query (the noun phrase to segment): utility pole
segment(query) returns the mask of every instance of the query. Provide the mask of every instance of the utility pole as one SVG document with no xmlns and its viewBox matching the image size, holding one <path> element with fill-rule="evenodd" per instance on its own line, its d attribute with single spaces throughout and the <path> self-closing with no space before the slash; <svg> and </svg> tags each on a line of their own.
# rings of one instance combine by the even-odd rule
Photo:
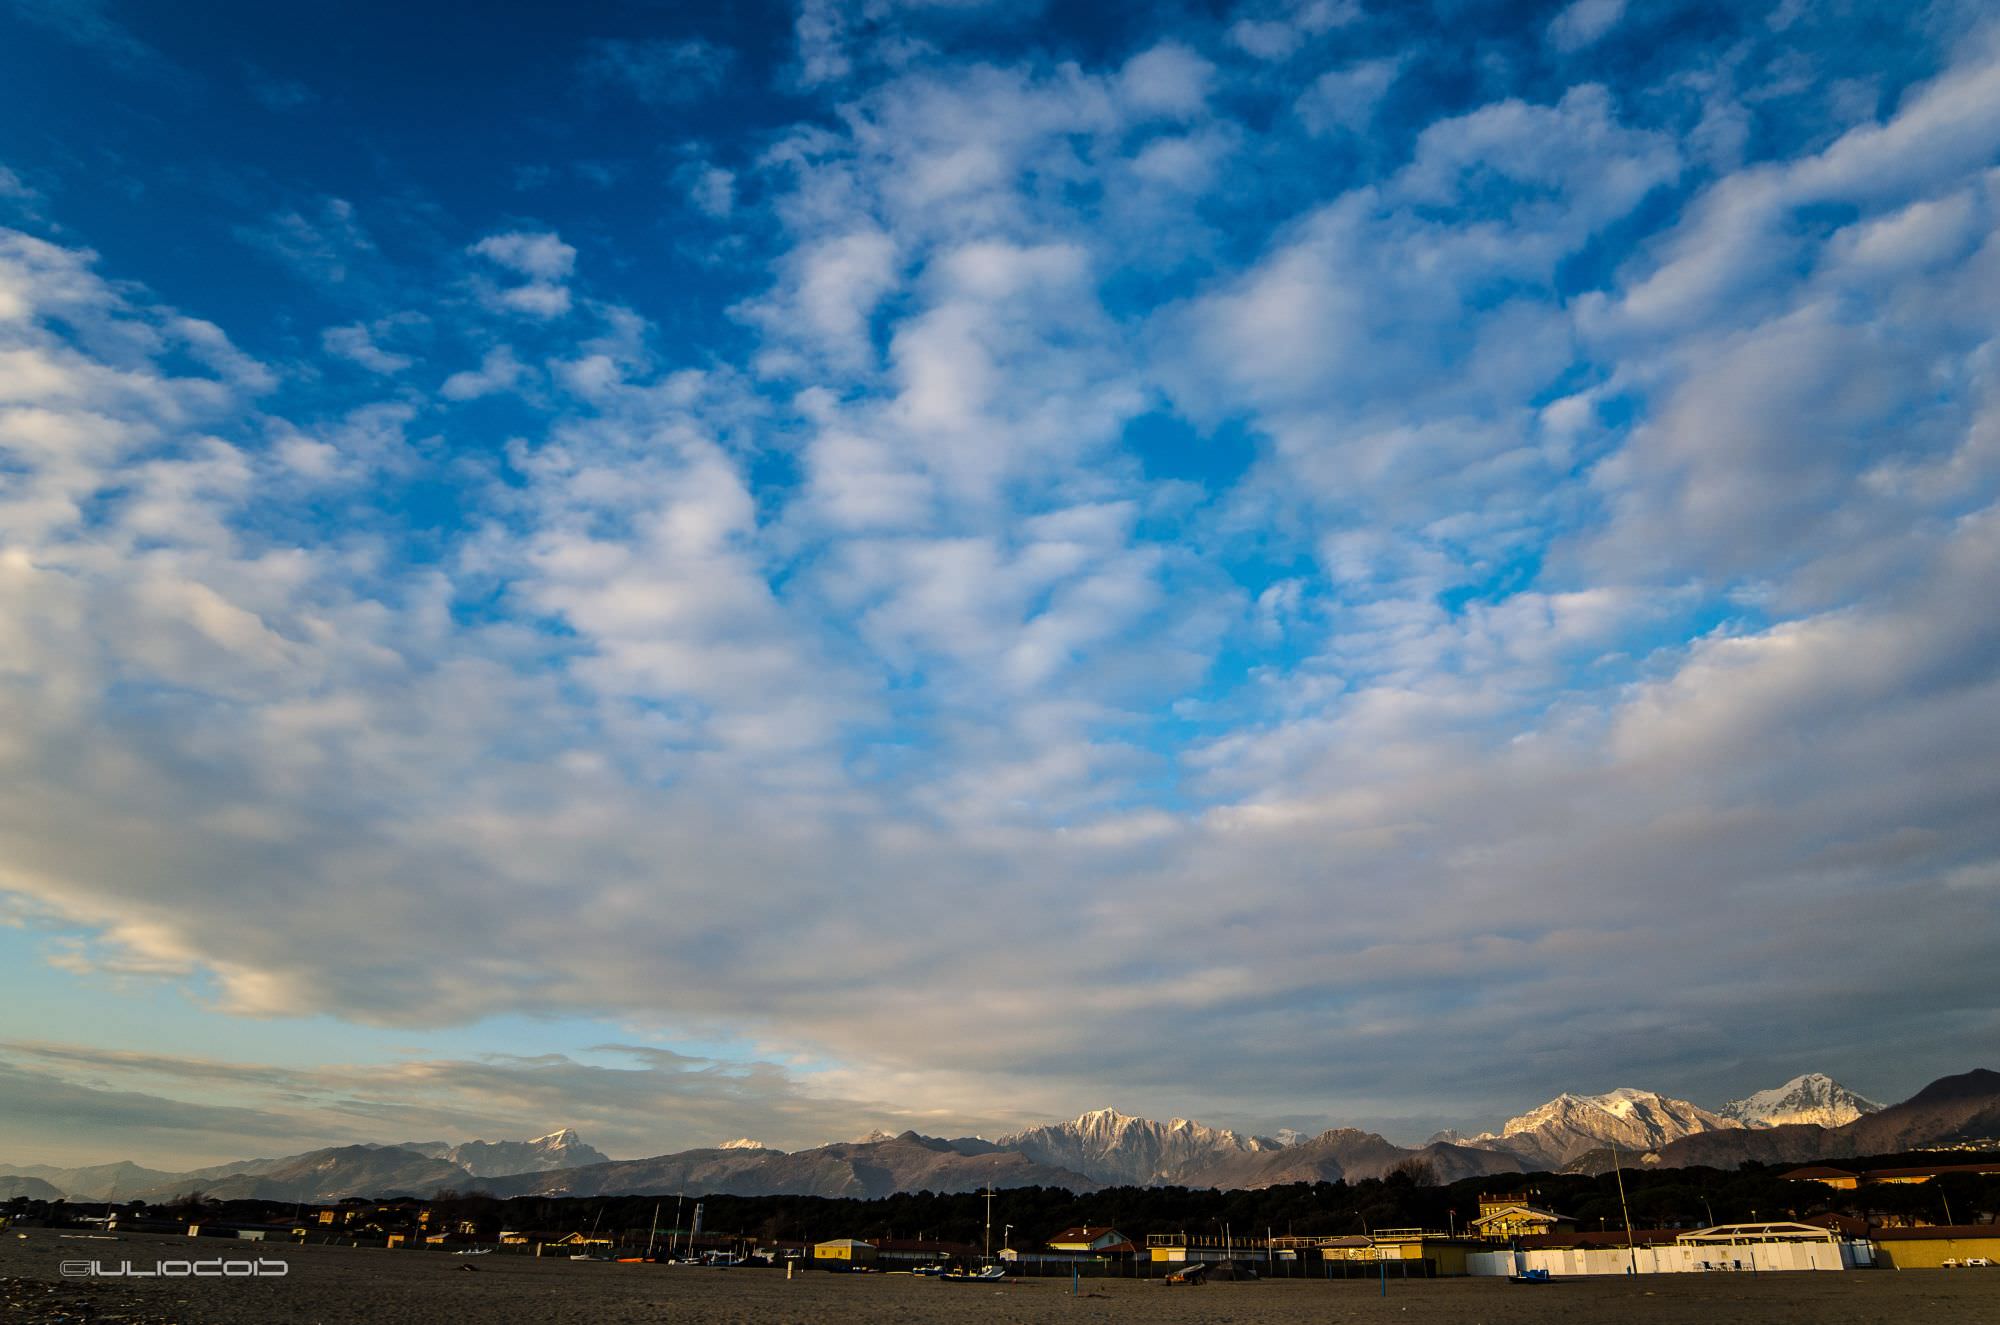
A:
<svg viewBox="0 0 2000 1325">
<path fill-rule="evenodd" d="M 989 1185 L 984 1194 L 986 1201 L 986 1212 L 984 1232 L 983 1259 L 986 1263 L 991 1261 L 990 1238 L 992 1218 L 992 1203 L 995 1193 L 990 1181 Z"/>
<path fill-rule="evenodd" d="M 1637 1275 L 1636 1260 L 1636 1251 L 1629 1212 L 1622 1182 L 1622 1169 L 1619 1164 L 1618 1149 L 1615 1144 L 1611 1147 L 1614 1163 L 1614 1171 L 1628 1243 L 1628 1255 L 1631 1273 Z"/>
</svg>

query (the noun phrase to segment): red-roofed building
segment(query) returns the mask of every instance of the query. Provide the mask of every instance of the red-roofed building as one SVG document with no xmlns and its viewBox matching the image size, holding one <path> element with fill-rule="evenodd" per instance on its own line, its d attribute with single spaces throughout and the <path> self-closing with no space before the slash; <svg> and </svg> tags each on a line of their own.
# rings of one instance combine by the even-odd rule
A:
<svg viewBox="0 0 2000 1325">
<path fill-rule="evenodd" d="M 1048 1239 L 1047 1246 L 1055 1251 L 1097 1253 L 1132 1252 L 1137 1250 L 1127 1237 L 1111 1226 L 1076 1226 L 1064 1230 Z"/>
</svg>

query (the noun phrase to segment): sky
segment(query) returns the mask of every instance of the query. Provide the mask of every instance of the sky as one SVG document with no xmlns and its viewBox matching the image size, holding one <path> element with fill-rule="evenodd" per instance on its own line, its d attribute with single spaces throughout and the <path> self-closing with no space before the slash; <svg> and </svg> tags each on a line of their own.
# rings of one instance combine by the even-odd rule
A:
<svg viewBox="0 0 2000 1325">
<path fill-rule="evenodd" d="M 2000 857 L 2000 29 L 1980 2 L 988 4 L 956 0 L 451 5 L 7 0 L 0 13 L 0 721 L 0 1162 L 201 1164 L 359 1141 L 529 1137 L 566 1124 L 618 1157 L 752 1138 L 789 1149 L 885 1128 L 988 1135 L 1102 1106 L 1248 1129 L 1488 1127 L 1559 1092 L 1643 1086 L 1710 1106 L 1816 1069 L 1883 1101 L 1997 1057 Z"/>
</svg>

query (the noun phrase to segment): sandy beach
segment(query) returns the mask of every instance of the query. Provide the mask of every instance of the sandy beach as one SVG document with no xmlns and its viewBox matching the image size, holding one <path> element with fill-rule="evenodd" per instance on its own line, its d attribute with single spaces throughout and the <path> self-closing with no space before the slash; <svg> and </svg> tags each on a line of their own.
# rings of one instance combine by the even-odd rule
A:
<svg viewBox="0 0 2000 1325">
<path fill-rule="evenodd" d="M 1386 1296 L 1371 1282 L 1247 1282 L 1172 1289 L 1156 1282 L 1097 1281 L 1073 1297 L 1066 1281 L 1030 1280 L 996 1287 L 943 1284 L 906 1276 L 732 1271 L 656 1265 L 626 1265 L 317 1246 L 281 1246 L 136 1235 L 112 1242 L 64 1239 L 51 1229 L 0 1242 L 0 1315 L 36 1325 L 86 1321 L 132 1325 L 244 1325 L 478 1321 L 502 1325 L 575 1322 L 711 1322 L 721 1325 L 787 1322 L 1271 1322 L 1464 1322 L 1481 1325 L 1611 1321 L 1691 1325 L 1717 1321 L 1753 1321 L 1784 1325 L 1887 1325 L 1907 1321 L 2000 1322 L 2000 1271 L 1891 1271 L 1787 1275 L 1673 1276 L 1519 1286 L 1492 1280 L 1391 1281 Z M 283 1277 L 123 1280 L 64 1278 L 64 1261 L 132 1262 L 141 1267 L 184 1257 L 261 1257 L 285 1261 Z"/>
</svg>

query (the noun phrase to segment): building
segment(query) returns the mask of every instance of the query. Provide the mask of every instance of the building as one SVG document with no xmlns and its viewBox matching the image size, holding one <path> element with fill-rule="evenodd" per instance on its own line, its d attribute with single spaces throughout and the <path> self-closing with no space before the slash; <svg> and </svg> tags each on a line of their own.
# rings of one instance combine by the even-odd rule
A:
<svg viewBox="0 0 2000 1325">
<path fill-rule="evenodd" d="M 1515 1238 L 1573 1232 L 1576 1222 L 1569 1217 L 1534 1207 L 1527 1193 L 1511 1193 L 1479 1197 L 1479 1214 L 1469 1225 L 1476 1236 L 1493 1241 L 1511 1241 Z"/>
<path fill-rule="evenodd" d="M 541 1244 L 547 1251 L 574 1254 L 602 1254 L 611 1252 L 615 1241 L 612 1235 L 575 1231 L 560 1235 Z"/>
<path fill-rule="evenodd" d="M 2000 1175 L 2000 1163 L 1969 1163 L 1961 1164 L 1908 1166 L 1853 1170 L 1823 1165 L 1808 1166 L 1781 1174 L 1781 1180 L 1815 1182 L 1837 1190 L 1853 1190 L 1862 1186 L 1894 1184 L 1922 1184 L 1940 1177 L 1959 1175 L 1979 1177 Z"/>
<path fill-rule="evenodd" d="M 1950 1268 L 1966 1265 L 1969 1261 L 1984 1260 L 2000 1266 L 2000 1225 L 1981 1224 L 1903 1228 L 1878 1228 L 1872 1234 L 1879 1264 L 1896 1269 Z"/>
<path fill-rule="evenodd" d="M 941 1263 L 956 1259 L 970 1259 L 978 1257 L 978 1248 L 958 1243 L 927 1239 L 899 1239 L 885 1238 L 876 1240 L 876 1262 L 881 1269 L 908 1269 L 917 1266 Z"/>
<path fill-rule="evenodd" d="M 1463 1276 L 1469 1273 L 1467 1257 L 1473 1253 L 1485 1251 L 1490 1244 L 1475 1238 L 1433 1230 L 1411 1229 L 1385 1229 L 1366 1235 L 1324 1239 L 1319 1248 L 1323 1272 L 1334 1277 L 1383 1274 L 1405 1277 Z"/>
<path fill-rule="evenodd" d="M 813 1244 L 812 1259 L 816 1268 L 836 1270 L 848 1270 L 875 1266 L 878 1250 L 874 1244 L 854 1239 L 837 1239 Z"/>
<path fill-rule="evenodd" d="M 1129 1239 L 1111 1226 L 1077 1226 L 1063 1230 L 1048 1239 L 1046 1245 L 1053 1251 L 1087 1253 L 1118 1251 L 1128 1253 L 1136 1250 Z"/>
<path fill-rule="evenodd" d="M 1467 1272 L 1476 1275 L 1515 1275 L 1537 1270 L 1556 1277 L 1697 1272 L 1835 1271 L 1874 1264 L 1874 1253 L 1870 1243 L 1847 1238 L 1829 1228 L 1786 1220 L 1757 1223 L 1728 1224 L 1687 1231 L 1654 1229 L 1557 1234 L 1523 1238 L 1508 1250 L 1485 1250 L 1468 1257 Z"/>
</svg>

